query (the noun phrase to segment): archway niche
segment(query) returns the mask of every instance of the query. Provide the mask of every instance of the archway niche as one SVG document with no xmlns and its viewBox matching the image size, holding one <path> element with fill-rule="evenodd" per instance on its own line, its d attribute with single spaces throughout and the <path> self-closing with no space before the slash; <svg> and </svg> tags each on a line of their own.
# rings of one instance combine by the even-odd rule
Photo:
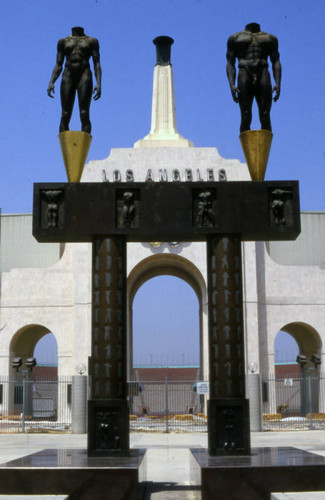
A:
<svg viewBox="0 0 325 500">
<path fill-rule="evenodd" d="M 132 371 L 133 347 L 133 303 L 135 295 L 141 286 L 147 281 L 154 277 L 167 275 L 176 277 L 181 279 L 188 283 L 193 289 L 197 296 L 199 305 L 199 323 L 200 363 L 201 377 L 207 377 L 208 357 L 207 332 L 206 301 L 206 286 L 205 281 L 200 271 L 193 263 L 181 256 L 170 254 L 160 254 L 146 258 L 133 268 L 128 277 L 128 375 L 130 378 Z"/>
<path fill-rule="evenodd" d="M 53 373 L 43 373 L 39 366 L 35 367 L 31 373 L 27 368 L 25 363 L 28 358 L 36 357 L 34 353 L 37 345 L 40 340 L 51 333 L 49 329 L 43 325 L 37 324 L 29 324 L 18 330 L 12 338 L 10 343 L 9 362 L 9 380 L 14 381 L 7 386 L 9 391 L 6 397 L 8 404 L 9 413 L 14 415 L 22 413 L 23 403 L 23 391 L 26 390 L 25 399 L 25 407 L 26 415 L 31 416 L 40 413 L 41 409 L 37 413 L 35 403 L 35 398 L 38 394 L 39 399 L 46 397 L 42 393 L 39 397 L 37 384 L 41 381 L 45 381 L 45 376 L 49 380 L 56 381 L 57 377 L 57 368 L 55 367 Z M 57 409 L 58 391 L 57 383 L 52 386 L 52 398 L 54 402 Z M 22 359 L 22 364 L 18 371 L 12 367 L 13 359 L 18 357 Z M 54 335 L 51 343 L 56 342 Z M 25 389 L 22 387 L 25 383 Z"/>
<path fill-rule="evenodd" d="M 310 325 L 303 322 L 292 322 L 282 327 L 275 340 L 275 349 L 276 351 L 278 336 L 285 333 L 290 335 L 295 341 L 297 345 L 291 348 L 296 351 L 291 353 L 290 363 L 275 366 L 275 385 L 274 387 L 277 412 L 281 412 L 284 416 L 297 415 L 305 417 L 308 413 L 318 412 L 325 405 L 321 398 L 320 383 L 320 367 L 315 365 L 312 360 L 313 354 L 321 357 L 322 351 L 322 343 L 319 333 Z M 294 363 L 298 354 L 305 356 L 307 362 L 303 364 Z"/>
<path fill-rule="evenodd" d="M 299 349 L 299 354 L 306 356 L 307 360 L 307 368 L 315 366 L 311 360 L 313 354 L 321 356 L 322 350 L 322 343 L 321 338 L 317 331 L 310 325 L 306 323 L 302 322 L 292 322 L 284 326 L 281 330 L 288 333 L 294 338 L 298 345 Z"/>
<path fill-rule="evenodd" d="M 35 347 L 40 339 L 47 334 L 51 333 L 49 329 L 42 325 L 38 324 L 31 324 L 23 327 L 16 332 L 12 339 L 10 343 L 10 359 L 9 357 L 10 369 L 9 367 L 10 373 L 16 372 L 12 367 L 12 361 L 14 357 L 21 357 L 24 363 L 27 358 L 33 357 L 34 353 Z"/>
</svg>

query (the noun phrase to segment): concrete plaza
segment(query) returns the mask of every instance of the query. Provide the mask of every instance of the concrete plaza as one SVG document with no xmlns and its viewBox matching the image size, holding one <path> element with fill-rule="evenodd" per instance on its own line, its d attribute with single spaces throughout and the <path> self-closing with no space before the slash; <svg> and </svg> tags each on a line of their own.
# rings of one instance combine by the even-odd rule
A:
<svg viewBox="0 0 325 500">
<path fill-rule="evenodd" d="M 147 499 L 159 500 L 180 499 L 194 499 L 194 493 L 190 485 L 189 454 L 189 448 L 207 447 L 207 433 L 131 433 L 131 448 L 147 448 L 147 474 L 148 488 Z M 0 464 L 46 449 L 65 448 L 86 448 L 87 435 L 67 434 L 0 434 Z M 290 432 L 272 432 L 252 433 L 251 438 L 252 447 L 285 446 L 291 446 L 325 456 L 325 431 L 292 431 Z M 0 495 L 1 499 L 7 498 Z"/>
</svg>

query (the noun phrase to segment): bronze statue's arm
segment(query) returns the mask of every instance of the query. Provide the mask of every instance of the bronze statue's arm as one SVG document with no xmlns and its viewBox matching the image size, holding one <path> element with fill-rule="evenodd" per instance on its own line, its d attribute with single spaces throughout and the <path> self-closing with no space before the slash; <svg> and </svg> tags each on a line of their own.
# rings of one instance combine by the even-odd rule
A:
<svg viewBox="0 0 325 500">
<path fill-rule="evenodd" d="M 97 39 L 94 39 L 92 45 L 92 56 L 94 67 L 94 71 L 97 84 L 96 85 L 93 92 L 95 101 L 99 99 L 101 96 L 101 82 L 102 72 L 100 64 L 100 59 L 99 44 Z"/>
<path fill-rule="evenodd" d="M 59 40 L 57 47 L 57 57 L 55 66 L 53 70 L 49 84 L 47 89 L 47 93 L 49 97 L 54 98 L 53 94 L 55 93 L 54 86 L 55 81 L 57 80 L 60 75 L 62 71 L 64 59 L 64 42 L 63 40 Z"/>
<path fill-rule="evenodd" d="M 228 79 L 230 86 L 232 96 L 234 101 L 237 103 L 240 101 L 238 97 L 239 91 L 236 85 L 236 68 L 235 64 L 236 60 L 235 51 L 235 39 L 234 35 L 229 37 L 227 45 L 227 55 L 226 53 L 227 63 L 226 70 Z"/>
<path fill-rule="evenodd" d="M 280 61 L 280 55 L 278 49 L 278 41 L 276 37 L 274 37 L 272 51 L 270 55 L 270 59 L 272 63 L 272 68 L 275 84 L 271 92 L 275 92 L 274 98 L 273 99 L 275 103 L 279 98 L 280 96 L 281 87 L 281 83 L 282 69 Z"/>
</svg>

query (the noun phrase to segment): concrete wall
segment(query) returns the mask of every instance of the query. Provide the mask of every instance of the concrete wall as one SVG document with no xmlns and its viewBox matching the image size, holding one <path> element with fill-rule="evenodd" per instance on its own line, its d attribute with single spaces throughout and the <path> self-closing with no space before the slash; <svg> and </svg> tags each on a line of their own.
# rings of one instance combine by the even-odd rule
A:
<svg viewBox="0 0 325 500">
<path fill-rule="evenodd" d="M 0 227 L 1 231 L 0 238 L 1 243 L 0 250 L 0 268 L 2 272 L 7 272 L 14 268 L 36 268 L 47 267 L 53 265 L 59 261 L 61 252 L 61 245 L 57 243 L 49 243 L 39 244 L 32 235 L 32 214 L 12 214 L 10 215 L 2 215 Z"/>
</svg>

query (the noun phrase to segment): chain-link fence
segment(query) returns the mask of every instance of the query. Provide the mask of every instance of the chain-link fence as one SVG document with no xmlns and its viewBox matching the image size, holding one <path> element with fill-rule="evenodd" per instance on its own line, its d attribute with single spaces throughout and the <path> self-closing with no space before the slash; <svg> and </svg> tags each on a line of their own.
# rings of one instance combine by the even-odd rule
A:
<svg viewBox="0 0 325 500">
<path fill-rule="evenodd" d="M 206 404 L 206 395 L 202 394 L 198 394 L 196 381 L 182 380 L 168 380 L 167 376 L 163 381 L 152 380 L 144 381 L 134 381 L 129 383 L 130 425 L 130 431 L 169 432 L 207 432 Z"/>
<path fill-rule="evenodd" d="M 305 369 L 299 375 L 295 374 L 289 374 L 278 376 L 271 375 L 263 378 L 262 387 L 263 409 L 263 430 L 292 430 L 325 429 L 325 373 L 320 373 L 314 369 Z"/>
<path fill-rule="evenodd" d="M 0 433 L 23 432 L 71 432 L 71 404 L 72 382 L 71 377 L 50 377 L 52 378 L 41 377 L 33 378 L 32 373 L 17 373 L 14 378 L 0 377 Z"/>
</svg>

